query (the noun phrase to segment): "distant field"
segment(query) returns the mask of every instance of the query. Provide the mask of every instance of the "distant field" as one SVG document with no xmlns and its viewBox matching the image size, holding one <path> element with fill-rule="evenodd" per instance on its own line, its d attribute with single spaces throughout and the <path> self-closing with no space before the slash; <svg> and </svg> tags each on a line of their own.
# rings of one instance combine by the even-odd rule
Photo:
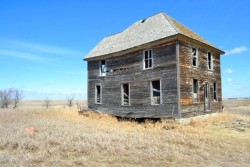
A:
<svg viewBox="0 0 250 167">
<path fill-rule="evenodd" d="M 23 100 L 18 107 L 19 109 L 26 110 L 35 110 L 46 109 L 45 101 L 43 100 Z M 51 102 L 49 104 L 49 109 L 56 109 L 63 108 L 67 108 L 67 104 L 68 104 L 66 100 L 51 100 Z M 73 103 L 73 108 L 75 108 L 77 107 L 76 104 L 79 103 L 83 105 L 85 108 L 86 102 L 87 101 L 79 100 L 74 100 Z"/>
<path fill-rule="evenodd" d="M 224 106 L 226 111 L 232 113 L 234 113 L 246 115 L 250 116 L 250 100 L 224 100 L 223 103 Z"/>
<path fill-rule="evenodd" d="M 250 101 L 224 101 L 225 112 L 216 115 L 201 119 L 193 119 L 189 124 L 180 124 L 173 122 L 157 122 L 147 121 L 144 123 L 140 123 L 125 121 L 119 121 L 114 117 L 108 115 L 89 112 L 83 115 L 79 115 L 77 107 L 67 108 L 65 101 L 54 101 L 49 109 L 46 109 L 42 101 L 24 101 L 17 110 L 0 110 L 0 166 L 6 167 L 11 166 L 79 166 L 163 166 L 183 166 L 187 167 L 200 166 L 212 167 L 217 166 L 231 166 L 244 167 L 249 166 L 250 158 L 249 154 L 250 150 Z"/>
</svg>

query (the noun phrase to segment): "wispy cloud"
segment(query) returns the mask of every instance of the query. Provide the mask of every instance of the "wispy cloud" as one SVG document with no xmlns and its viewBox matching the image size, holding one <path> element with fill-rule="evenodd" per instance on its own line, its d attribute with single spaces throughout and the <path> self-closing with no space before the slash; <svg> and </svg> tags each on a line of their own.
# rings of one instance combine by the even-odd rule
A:
<svg viewBox="0 0 250 167">
<path fill-rule="evenodd" d="M 239 46 L 241 47 L 236 47 L 230 50 L 226 50 L 225 53 L 226 51 L 225 55 L 239 54 L 248 50 L 248 48 L 244 46 Z"/>
<path fill-rule="evenodd" d="M 50 45 L 44 44 L 39 44 L 35 42 L 29 42 L 16 40 L 4 39 L 0 39 L 0 44 L 3 44 L 9 48 L 13 48 L 21 50 L 24 50 L 28 52 L 33 52 L 38 53 L 36 52 L 43 53 L 44 53 L 56 55 L 68 55 L 72 56 L 77 55 L 84 55 L 84 52 L 82 51 L 80 51 L 69 49 L 64 48 Z"/>
<path fill-rule="evenodd" d="M 14 51 L 10 50 L 0 49 L 0 56 L 11 57 L 13 57 L 27 60 L 36 61 L 40 61 L 49 60 L 46 58 L 42 57 L 32 54 L 22 52 Z"/>
<path fill-rule="evenodd" d="M 232 78 L 228 78 L 227 80 L 228 82 L 232 82 L 234 80 Z"/>
<path fill-rule="evenodd" d="M 225 73 L 230 74 L 234 72 L 233 70 L 229 68 L 229 69 L 226 70 Z"/>
</svg>

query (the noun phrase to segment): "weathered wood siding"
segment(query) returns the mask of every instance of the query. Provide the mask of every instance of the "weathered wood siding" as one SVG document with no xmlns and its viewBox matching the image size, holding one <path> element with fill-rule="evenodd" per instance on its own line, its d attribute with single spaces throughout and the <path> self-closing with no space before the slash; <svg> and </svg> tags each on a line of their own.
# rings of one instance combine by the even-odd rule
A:
<svg viewBox="0 0 250 167">
<path fill-rule="evenodd" d="M 160 117 L 177 116 L 178 114 L 177 78 L 176 45 L 177 44 L 173 43 L 171 44 L 167 44 L 155 46 L 147 49 L 153 49 L 153 69 L 143 70 L 143 50 L 117 57 L 106 59 L 106 67 L 108 71 L 112 68 L 113 72 L 107 72 L 106 77 L 99 77 L 99 61 L 88 61 L 88 107 L 91 109 L 123 117 L 132 117 L 136 118 L 141 117 Z M 150 92 L 150 81 L 155 79 L 161 79 L 162 93 L 162 104 L 158 105 L 151 105 Z M 130 83 L 130 106 L 121 106 L 121 83 Z M 102 104 L 95 104 L 95 84 L 102 84 Z"/>
<path fill-rule="evenodd" d="M 219 53 L 216 53 L 203 47 L 197 46 L 188 45 L 180 42 L 179 50 L 179 54 L 180 76 L 180 89 L 181 109 L 181 113 L 182 117 L 185 117 L 204 113 L 204 87 L 201 85 L 206 82 L 210 84 L 210 112 L 220 111 L 222 103 L 221 86 L 221 76 L 220 61 L 220 57 Z M 192 67 L 192 62 L 191 51 L 192 47 L 196 47 L 198 50 L 198 67 Z M 194 102 L 193 97 L 193 79 L 197 79 L 199 84 L 198 95 L 198 102 Z M 213 57 L 213 70 L 208 70 L 207 53 L 208 51 L 212 53 Z M 216 103 L 213 99 L 214 95 L 213 94 L 213 82 L 217 81 L 218 93 L 218 100 Z"/>
</svg>

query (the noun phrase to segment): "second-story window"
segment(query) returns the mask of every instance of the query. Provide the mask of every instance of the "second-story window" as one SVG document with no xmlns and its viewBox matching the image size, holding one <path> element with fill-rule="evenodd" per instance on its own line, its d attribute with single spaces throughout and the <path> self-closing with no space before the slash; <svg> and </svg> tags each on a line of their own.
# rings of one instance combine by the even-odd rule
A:
<svg viewBox="0 0 250 167">
<path fill-rule="evenodd" d="M 148 69 L 153 67 L 153 63 L 152 50 L 144 50 L 143 54 L 144 68 L 144 69 Z"/>
<path fill-rule="evenodd" d="M 106 76 L 106 62 L 107 61 L 104 60 L 100 61 L 99 67 L 100 71 L 100 76 Z"/>
<path fill-rule="evenodd" d="M 191 52 L 192 58 L 192 66 L 194 67 L 198 67 L 198 52 L 197 48 L 192 48 L 192 54 Z"/>
<path fill-rule="evenodd" d="M 208 52 L 207 54 L 208 66 L 208 70 L 213 70 L 213 57 L 211 53 L 212 52 Z"/>
</svg>

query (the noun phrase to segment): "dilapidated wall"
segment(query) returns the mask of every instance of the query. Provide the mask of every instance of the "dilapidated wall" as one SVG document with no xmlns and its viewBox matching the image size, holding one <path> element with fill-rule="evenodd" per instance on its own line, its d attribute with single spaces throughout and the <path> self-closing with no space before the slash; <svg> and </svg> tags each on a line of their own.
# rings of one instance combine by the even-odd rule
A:
<svg viewBox="0 0 250 167">
<path fill-rule="evenodd" d="M 91 109 L 123 117 L 131 117 L 135 118 L 140 117 L 162 117 L 177 116 L 178 114 L 177 78 L 176 44 L 175 42 L 174 43 L 162 44 L 148 48 L 144 48 L 138 51 L 117 57 L 110 58 L 106 59 L 106 67 L 108 72 L 105 77 L 99 76 L 99 60 L 92 61 L 88 61 L 88 107 Z M 162 105 L 151 105 L 150 90 L 150 81 L 155 79 L 160 79 L 162 88 Z M 121 83 L 130 83 L 130 106 L 121 106 Z M 153 68 L 145 70 L 143 68 L 143 49 L 152 49 L 153 53 Z M 102 104 L 95 104 L 95 84 L 100 84 L 102 87 Z"/>
<path fill-rule="evenodd" d="M 207 112 L 213 112 L 220 111 L 222 103 L 221 86 L 221 78 L 220 59 L 220 55 L 214 51 L 198 45 L 193 45 L 181 43 L 179 45 L 179 52 L 180 86 L 181 113 L 182 117 L 186 117 L 190 116 L 204 113 L 204 83 L 209 83 L 210 87 L 210 110 L 205 111 Z M 198 67 L 193 67 L 192 62 L 191 51 L 192 47 L 198 48 Z M 196 103 L 193 98 L 193 79 L 197 79 L 199 87 L 198 92 L 198 100 Z M 211 52 L 213 56 L 213 70 L 208 70 L 208 66 L 207 53 Z M 218 91 L 218 100 L 214 102 L 213 87 L 213 83 L 217 81 Z"/>
</svg>

